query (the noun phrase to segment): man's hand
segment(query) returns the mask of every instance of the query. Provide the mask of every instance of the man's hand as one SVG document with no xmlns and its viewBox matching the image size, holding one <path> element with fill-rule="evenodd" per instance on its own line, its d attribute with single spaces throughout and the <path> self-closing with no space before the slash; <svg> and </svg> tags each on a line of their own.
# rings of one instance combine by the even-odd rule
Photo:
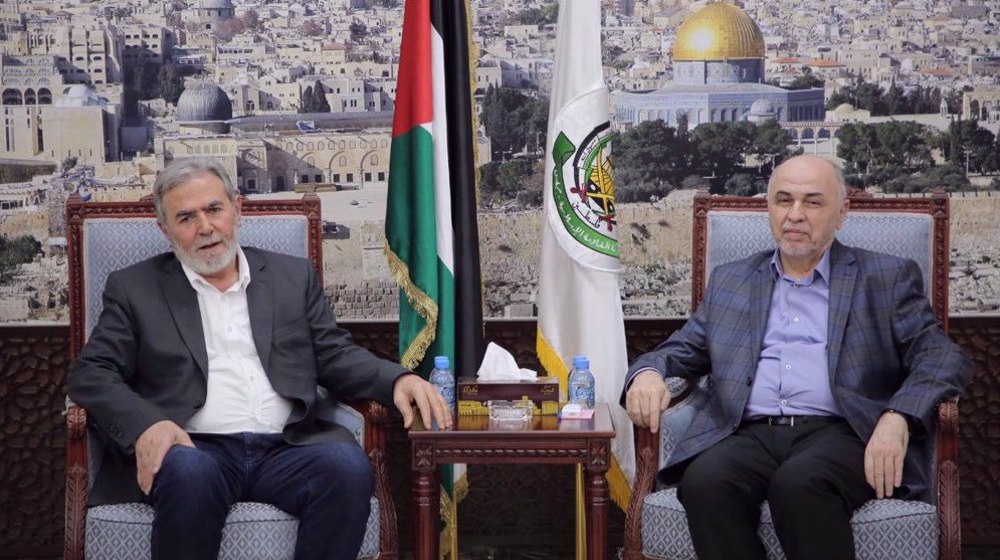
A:
<svg viewBox="0 0 1000 560">
<path fill-rule="evenodd" d="M 867 482 L 875 491 L 878 498 L 891 497 L 894 488 L 901 487 L 904 459 L 908 444 L 909 435 L 907 419 L 899 413 L 890 411 L 883 414 L 876 426 L 865 450 L 865 474 Z"/>
<path fill-rule="evenodd" d="M 168 420 L 164 420 L 154 424 L 145 430 L 136 441 L 135 448 L 135 453 L 137 464 L 137 477 L 139 486 L 144 494 L 149 496 L 154 478 L 160 469 L 163 459 L 172 445 L 181 445 L 195 448 L 194 444 L 187 433 L 176 424 Z"/>
<path fill-rule="evenodd" d="M 652 432 L 657 433 L 659 426 L 659 420 L 662 413 L 670 403 L 670 394 L 667 390 L 665 382 L 659 373 L 653 370 L 647 370 L 638 374 L 633 380 L 629 389 L 626 394 L 626 409 L 629 417 L 634 424 L 640 427 L 649 427 Z"/>
<path fill-rule="evenodd" d="M 407 373 L 399 377 L 396 381 L 393 388 L 393 400 L 397 408 L 403 416 L 404 428 L 410 428 L 414 420 L 413 402 L 417 406 L 424 426 L 430 430 L 432 417 L 442 429 L 452 429 L 452 412 L 444 399 L 435 387 L 418 375 L 411 373 Z"/>
</svg>

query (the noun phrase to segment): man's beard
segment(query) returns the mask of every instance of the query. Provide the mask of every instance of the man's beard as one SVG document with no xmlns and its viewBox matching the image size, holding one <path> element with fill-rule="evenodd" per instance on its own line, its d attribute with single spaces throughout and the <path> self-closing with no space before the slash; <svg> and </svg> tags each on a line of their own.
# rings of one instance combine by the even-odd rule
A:
<svg viewBox="0 0 1000 560">
<path fill-rule="evenodd" d="M 815 247 L 811 244 L 804 246 L 796 246 L 788 242 L 782 241 L 779 244 L 779 248 L 782 254 L 788 257 L 796 258 L 809 256 L 815 251 Z"/>
<path fill-rule="evenodd" d="M 787 257 L 798 258 L 813 256 L 829 243 L 831 242 L 835 235 L 837 229 L 832 229 L 827 232 L 823 232 L 822 238 L 814 240 L 810 238 L 807 243 L 801 244 L 795 244 L 789 241 L 782 239 L 778 239 L 778 247 L 782 255 Z"/>
<path fill-rule="evenodd" d="M 189 252 L 179 247 L 177 243 L 172 243 L 173 251 L 176 257 L 185 265 L 199 275 L 208 276 L 218 273 L 232 264 L 237 254 L 238 246 L 236 229 L 231 236 L 227 237 L 215 233 L 210 239 L 201 242 Z M 224 245 L 222 253 L 204 254 L 199 254 L 199 248 L 220 242 Z"/>
</svg>

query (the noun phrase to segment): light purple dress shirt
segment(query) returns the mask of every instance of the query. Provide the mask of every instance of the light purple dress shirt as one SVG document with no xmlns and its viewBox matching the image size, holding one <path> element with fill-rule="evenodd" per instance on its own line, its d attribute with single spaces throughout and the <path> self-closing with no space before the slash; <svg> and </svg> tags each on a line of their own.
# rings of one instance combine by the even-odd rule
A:
<svg viewBox="0 0 1000 560">
<path fill-rule="evenodd" d="M 784 274 L 777 250 L 771 262 L 771 269 L 775 282 L 760 358 L 743 419 L 752 419 L 764 416 L 813 415 L 841 415 L 831 391 L 828 369 L 827 338 L 829 310 L 829 284 L 830 260 L 829 249 L 823 256 L 810 277 L 797 280 Z"/>
</svg>

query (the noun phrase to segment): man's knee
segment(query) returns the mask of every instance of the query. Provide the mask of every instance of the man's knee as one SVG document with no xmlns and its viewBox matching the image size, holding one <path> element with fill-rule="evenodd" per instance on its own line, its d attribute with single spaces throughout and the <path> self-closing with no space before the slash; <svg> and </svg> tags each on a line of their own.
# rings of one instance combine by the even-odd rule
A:
<svg viewBox="0 0 1000 560">
<path fill-rule="evenodd" d="M 216 460 L 208 454 L 195 448 L 178 445 L 174 445 L 168 450 L 154 479 L 154 487 L 158 489 L 169 487 L 176 487 L 197 488 L 223 482 L 222 472 Z"/>
<path fill-rule="evenodd" d="M 370 497 L 374 490 L 374 476 L 369 459 L 361 447 L 352 444 L 332 443 L 332 444 L 317 444 L 318 465 L 327 476 L 341 488 L 353 488 L 359 493 Z"/>
<path fill-rule="evenodd" d="M 687 507 L 687 503 L 716 503 L 718 499 L 722 498 L 732 490 L 726 482 L 725 473 L 728 469 L 717 461 L 695 461 L 685 469 L 678 487 L 678 497 Z"/>
</svg>

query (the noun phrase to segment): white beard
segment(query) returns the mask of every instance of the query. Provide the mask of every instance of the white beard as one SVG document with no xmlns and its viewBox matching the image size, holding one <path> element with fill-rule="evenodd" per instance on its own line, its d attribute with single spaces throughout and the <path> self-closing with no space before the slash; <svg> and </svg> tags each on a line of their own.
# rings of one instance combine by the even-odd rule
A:
<svg viewBox="0 0 1000 560">
<path fill-rule="evenodd" d="M 785 242 L 779 242 L 779 248 L 782 255 L 795 258 L 808 256 L 815 250 L 810 246 L 793 246 L 792 244 Z"/>
<path fill-rule="evenodd" d="M 224 250 L 220 253 L 205 255 L 198 254 L 198 247 L 189 252 L 183 250 L 175 243 L 171 243 L 175 256 L 185 265 L 199 275 L 208 276 L 218 273 L 231 265 L 236 257 L 238 248 L 237 231 L 234 231 L 233 236 L 229 238 L 215 236 L 211 239 L 200 244 L 201 247 L 222 241 Z"/>
</svg>

